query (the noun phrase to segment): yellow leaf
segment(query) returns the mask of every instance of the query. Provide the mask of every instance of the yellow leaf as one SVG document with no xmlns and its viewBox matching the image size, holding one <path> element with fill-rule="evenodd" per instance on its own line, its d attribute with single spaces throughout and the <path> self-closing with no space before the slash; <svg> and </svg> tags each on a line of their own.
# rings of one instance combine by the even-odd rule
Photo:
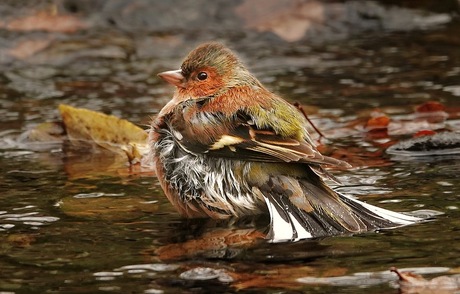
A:
<svg viewBox="0 0 460 294">
<path fill-rule="evenodd" d="M 98 112 L 80 108 L 75 108 L 68 105 L 60 104 L 59 108 L 67 133 L 69 140 L 76 145 L 82 141 L 93 143 L 99 146 L 118 154 L 126 155 L 131 163 L 140 159 L 146 153 L 147 147 L 147 132 L 126 120 L 118 118 L 112 115 L 108 115 Z"/>
</svg>

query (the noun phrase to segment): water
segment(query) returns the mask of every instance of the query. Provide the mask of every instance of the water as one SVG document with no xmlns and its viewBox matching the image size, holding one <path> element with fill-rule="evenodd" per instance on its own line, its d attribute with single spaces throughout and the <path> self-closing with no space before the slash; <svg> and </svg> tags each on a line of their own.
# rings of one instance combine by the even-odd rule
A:
<svg viewBox="0 0 460 294">
<path fill-rule="evenodd" d="M 363 126 L 370 112 L 378 108 L 395 120 L 413 120 L 413 107 L 430 100 L 441 101 L 450 115 L 444 127 L 458 131 L 460 127 L 459 83 L 460 79 L 460 53 L 456 37 L 460 29 L 459 22 L 441 28 L 409 33 L 373 34 L 325 44 L 266 48 L 258 44 L 236 44 L 252 70 L 269 88 L 292 100 L 302 102 L 313 120 L 329 139 L 327 151 L 340 154 L 357 167 L 348 171 L 333 171 L 345 184 L 337 189 L 373 204 L 398 211 L 432 209 L 445 213 L 432 221 L 398 229 L 351 236 L 342 236 L 284 244 L 271 244 L 257 238 L 264 231 L 267 219 L 263 217 L 229 222 L 181 219 L 166 200 L 156 178 L 149 173 L 134 171 L 105 153 L 65 152 L 59 143 L 37 151 L 17 142 L 18 136 L 38 123 L 58 119 L 57 104 L 63 103 L 113 114 L 142 126 L 146 125 L 171 95 L 172 89 L 155 78 L 154 73 L 177 65 L 185 52 L 178 52 L 160 61 L 139 57 L 132 60 L 95 58 L 63 66 L 14 64 L 6 68 L 0 76 L 0 236 L 0 293 L 191 293 L 253 292 L 286 293 L 300 290 L 310 293 L 398 293 L 395 276 L 386 271 L 393 266 L 433 276 L 458 272 L 460 263 L 459 234 L 460 157 L 456 155 L 417 158 L 389 155 L 382 151 L 387 139 L 376 139 L 365 133 Z M 406 136 L 391 136 L 390 140 L 398 140 Z"/>
</svg>

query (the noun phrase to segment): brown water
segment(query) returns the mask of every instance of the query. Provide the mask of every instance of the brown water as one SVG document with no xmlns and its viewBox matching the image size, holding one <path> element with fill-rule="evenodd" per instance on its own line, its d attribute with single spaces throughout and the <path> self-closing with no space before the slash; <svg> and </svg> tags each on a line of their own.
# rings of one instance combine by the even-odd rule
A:
<svg viewBox="0 0 460 294">
<path fill-rule="evenodd" d="M 339 190 L 374 204 L 398 211 L 432 209 L 445 213 L 433 221 L 388 231 L 351 236 L 334 237 L 283 244 L 270 244 L 252 237 L 256 231 L 263 231 L 267 219 L 250 219 L 232 223 L 181 219 L 166 200 L 155 177 L 146 173 L 131 172 L 108 155 L 100 152 L 64 152 L 60 143 L 42 149 L 18 142 L 18 136 L 35 124 L 59 118 L 56 105 L 63 103 L 113 114 L 144 126 L 172 94 L 172 89 L 157 79 L 155 73 L 178 64 L 185 51 L 161 60 L 139 58 L 127 61 L 122 59 L 83 59 L 65 66 L 17 64 L 5 68 L 0 77 L 0 293 L 197 293 L 248 292 L 290 293 L 294 291 L 313 293 L 398 293 L 394 275 L 387 272 L 390 267 L 408 268 L 435 276 L 460 271 L 460 155 L 418 157 L 390 156 L 375 146 L 383 141 L 370 139 L 357 119 L 378 108 L 395 120 L 412 119 L 414 107 L 429 100 L 440 101 L 451 115 L 445 124 L 453 130 L 460 131 L 460 24 L 453 23 L 445 27 L 433 30 L 357 37 L 344 41 L 313 46 L 301 43 L 295 46 L 267 48 L 257 44 L 237 46 L 249 66 L 268 87 L 285 97 L 313 107 L 307 108 L 312 119 L 338 149 L 353 152 L 355 170 L 333 172 L 344 182 Z"/>
</svg>

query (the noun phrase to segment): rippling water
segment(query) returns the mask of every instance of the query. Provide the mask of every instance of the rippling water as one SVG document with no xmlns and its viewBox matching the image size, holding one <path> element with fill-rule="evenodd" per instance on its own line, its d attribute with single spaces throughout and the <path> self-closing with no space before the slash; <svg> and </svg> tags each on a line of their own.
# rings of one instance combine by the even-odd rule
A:
<svg viewBox="0 0 460 294">
<path fill-rule="evenodd" d="M 164 64 L 147 59 L 131 60 L 86 60 L 66 66 L 13 66 L 1 75 L 0 98 L 0 267 L 0 293 L 97 293 L 172 293 L 252 291 L 301 290 L 316 293 L 397 293 L 394 275 L 388 272 L 389 267 L 409 268 L 418 273 L 438 275 L 459 272 L 459 229 L 460 159 L 458 155 L 422 157 L 394 156 L 381 151 L 384 142 L 367 137 L 361 118 L 378 108 L 392 118 L 412 120 L 414 107 L 429 100 L 440 101 L 450 113 L 445 127 L 460 130 L 460 53 L 454 32 L 459 32 L 458 22 L 437 30 L 387 34 L 377 37 L 357 37 L 340 43 L 312 46 L 301 44 L 283 51 L 259 48 L 260 44 L 246 45 L 241 53 L 258 77 L 271 89 L 294 101 L 305 104 L 312 119 L 338 149 L 350 151 L 357 169 L 333 172 L 345 183 L 338 190 L 374 204 L 398 211 L 432 209 L 445 213 L 432 221 L 398 229 L 352 236 L 333 237 L 287 244 L 269 244 L 257 238 L 267 222 L 263 217 L 232 222 L 181 219 L 166 200 L 155 177 L 144 173 L 134 173 L 107 154 L 66 152 L 60 144 L 36 148 L 18 140 L 21 133 L 41 122 L 58 119 L 57 104 L 63 103 L 113 114 L 140 125 L 147 125 L 151 118 L 170 97 L 173 90 L 156 80 L 154 74 L 165 68 Z M 182 56 L 178 54 L 165 63 L 178 64 Z"/>
</svg>

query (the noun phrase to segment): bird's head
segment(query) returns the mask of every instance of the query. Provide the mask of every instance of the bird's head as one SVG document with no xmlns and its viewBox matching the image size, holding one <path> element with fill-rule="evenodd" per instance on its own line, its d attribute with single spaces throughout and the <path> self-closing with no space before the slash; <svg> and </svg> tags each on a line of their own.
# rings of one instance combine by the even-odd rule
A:
<svg viewBox="0 0 460 294">
<path fill-rule="evenodd" d="M 256 79 L 251 75 L 233 52 L 219 43 L 212 42 L 203 44 L 190 52 L 183 62 L 180 69 L 163 72 L 158 75 L 167 82 L 177 87 L 179 92 L 189 97 L 200 98 L 214 95 L 220 91 L 240 85 L 251 83 L 258 83 Z"/>
</svg>

